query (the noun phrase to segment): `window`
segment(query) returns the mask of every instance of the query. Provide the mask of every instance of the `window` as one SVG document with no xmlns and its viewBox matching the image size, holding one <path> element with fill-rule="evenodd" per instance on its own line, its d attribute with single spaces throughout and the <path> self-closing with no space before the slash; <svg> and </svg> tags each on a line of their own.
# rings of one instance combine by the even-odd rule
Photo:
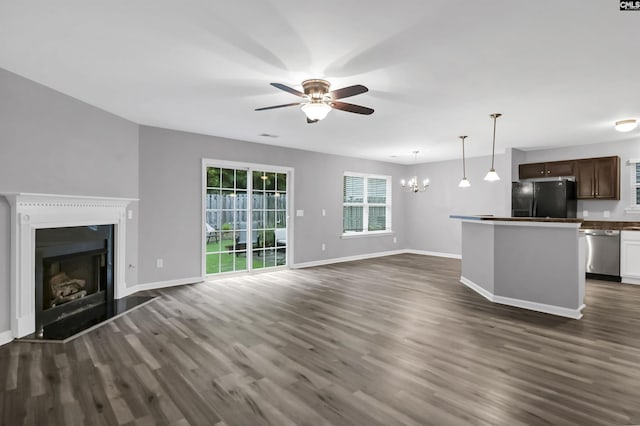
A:
<svg viewBox="0 0 640 426">
<path fill-rule="evenodd" d="M 343 235 L 378 233 L 391 231 L 391 178 L 387 176 L 382 176 L 351 173 L 345 173 L 343 180 Z"/>
<path fill-rule="evenodd" d="M 632 195 L 631 199 L 632 199 L 634 208 L 640 209 L 640 160 L 635 160 L 631 163 L 632 169 Z"/>
<path fill-rule="evenodd" d="M 633 159 L 628 162 L 631 169 L 630 173 L 631 177 L 631 184 L 630 188 L 631 194 L 630 193 L 631 206 L 624 210 L 628 213 L 640 213 L 640 159 Z"/>
<path fill-rule="evenodd" d="M 633 196 L 635 206 L 636 206 L 640 207 L 640 162 L 639 162 L 634 163 L 634 164 L 633 183 L 633 190 L 634 198 Z"/>
</svg>

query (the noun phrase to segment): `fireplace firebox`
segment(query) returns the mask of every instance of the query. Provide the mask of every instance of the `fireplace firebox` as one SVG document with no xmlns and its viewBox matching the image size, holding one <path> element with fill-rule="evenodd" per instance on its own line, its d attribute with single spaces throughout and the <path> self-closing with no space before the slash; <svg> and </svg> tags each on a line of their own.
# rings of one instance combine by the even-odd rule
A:
<svg viewBox="0 0 640 426">
<path fill-rule="evenodd" d="M 37 229 L 35 245 L 35 310 L 36 334 L 42 336 L 45 327 L 101 305 L 112 304 L 114 300 L 114 264 L 113 225 L 98 225 L 72 227 Z"/>
</svg>

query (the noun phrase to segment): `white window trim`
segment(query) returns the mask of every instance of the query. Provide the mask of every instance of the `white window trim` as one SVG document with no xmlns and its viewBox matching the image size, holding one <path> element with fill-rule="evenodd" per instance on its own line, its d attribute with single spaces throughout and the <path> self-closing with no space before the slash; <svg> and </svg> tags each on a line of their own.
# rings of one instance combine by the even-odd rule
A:
<svg viewBox="0 0 640 426">
<path fill-rule="evenodd" d="M 625 208 L 625 213 L 632 214 L 640 214 L 640 200 L 637 200 L 637 188 L 640 187 L 640 183 L 636 182 L 636 168 L 638 163 L 640 163 L 640 158 L 638 159 L 632 159 L 628 160 L 627 165 L 631 166 L 630 175 L 630 189 L 631 195 L 630 199 L 632 204 L 629 207 Z"/>
<path fill-rule="evenodd" d="M 360 177 L 364 178 L 364 184 L 363 203 L 342 202 L 342 206 L 363 206 L 363 231 L 348 231 L 341 234 L 341 239 L 357 238 L 361 237 L 378 236 L 393 235 L 392 224 L 392 177 L 388 175 L 382 175 L 345 171 L 343 174 L 342 183 L 343 187 L 342 190 L 344 193 L 344 176 Z M 368 178 L 372 178 L 385 179 L 387 183 L 386 186 L 386 203 L 367 203 Z M 386 207 L 385 230 L 368 231 L 368 207 Z M 344 216 L 344 208 L 343 213 Z"/>
</svg>

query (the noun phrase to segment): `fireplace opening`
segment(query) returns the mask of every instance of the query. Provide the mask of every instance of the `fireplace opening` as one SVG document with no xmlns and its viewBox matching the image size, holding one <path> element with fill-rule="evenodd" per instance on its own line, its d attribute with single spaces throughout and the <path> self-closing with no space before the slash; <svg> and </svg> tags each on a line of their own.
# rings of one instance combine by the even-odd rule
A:
<svg viewBox="0 0 640 426">
<path fill-rule="evenodd" d="M 98 306 L 114 303 L 114 265 L 113 224 L 59 228 L 36 229 L 35 272 L 35 292 L 36 334 L 43 335 L 45 328 L 68 317 L 74 316 Z"/>
</svg>

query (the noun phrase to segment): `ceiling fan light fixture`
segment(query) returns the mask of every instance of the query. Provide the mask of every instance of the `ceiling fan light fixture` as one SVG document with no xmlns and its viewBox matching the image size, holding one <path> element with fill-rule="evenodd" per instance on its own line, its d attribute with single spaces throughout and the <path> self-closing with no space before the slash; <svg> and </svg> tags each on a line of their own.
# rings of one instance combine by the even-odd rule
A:
<svg viewBox="0 0 640 426">
<path fill-rule="evenodd" d="M 294 106 L 300 106 L 307 118 L 307 123 L 316 123 L 325 118 L 331 109 L 335 109 L 357 114 L 366 115 L 371 115 L 374 111 L 372 108 L 340 101 L 337 100 L 346 98 L 368 92 L 368 88 L 362 85 L 354 85 L 331 91 L 329 82 L 321 79 L 310 79 L 302 82 L 304 92 L 295 89 L 280 83 L 271 83 L 271 86 L 304 99 L 302 101 L 272 106 L 268 107 L 256 108 L 255 111 L 262 111 Z"/>
<path fill-rule="evenodd" d="M 615 124 L 615 129 L 620 132 L 628 132 L 636 128 L 637 126 L 637 121 L 634 119 L 628 119 L 624 120 L 618 121 Z"/>
<path fill-rule="evenodd" d="M 324 102 L 320 101 L 321 102 L 309 102 L 304 104 L 301 108 L 309 120 L 321 120 L 325 118 L 332 107 Z"/>
</svg>

